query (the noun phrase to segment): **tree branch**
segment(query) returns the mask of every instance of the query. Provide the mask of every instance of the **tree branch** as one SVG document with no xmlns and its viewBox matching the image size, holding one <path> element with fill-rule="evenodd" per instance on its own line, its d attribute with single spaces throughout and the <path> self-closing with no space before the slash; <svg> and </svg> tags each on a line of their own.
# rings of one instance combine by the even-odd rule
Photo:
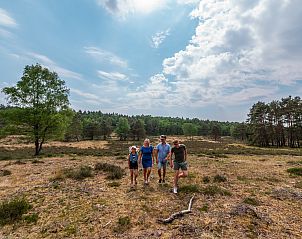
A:
<svg viewBox="0 0 302 239">
<path fill-rule="evenodd" d="M 171 223 L 175 219 L 181 217 L 185 214 L 191 213 L 192 212 L 191 207 L 192 209 L 192 203 L 195 196 L 195 193 L 190 200 L 189 202 L 188 209 L 184 210 L 174 213 L 169 217 L 166 219 L 158 219 L 157 221 L 160 223 L 166 224 Z"/>
</svg>

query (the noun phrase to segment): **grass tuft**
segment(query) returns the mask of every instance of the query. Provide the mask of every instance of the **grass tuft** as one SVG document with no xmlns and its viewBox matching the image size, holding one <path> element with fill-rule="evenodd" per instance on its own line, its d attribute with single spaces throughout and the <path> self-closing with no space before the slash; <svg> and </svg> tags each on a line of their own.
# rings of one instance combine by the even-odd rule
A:
<svg viewBox="0 0 302 239">
<path fill-rule="evenodd" d="M 9 201 L 3 201 L 0 205 L 0 225 L 10 224 L 21 219 L 23 214 L 27 213 L 31 207 L 31 206 L 28 202 L 28 201 L 23 198 L 16 198 Z"/>
<path fill-rule="evenodd" d="M 129 217 L 127 216 L 123 217 L 119 217 L 119 219 L 118 219 L 116 227 L 114 227 L 113 231 L 117 233 L 122 233 L 129 229 L 131 225 L 131 221 Z"/>
<path fill-rule="evenodd" d="M 193 193 L 200 192 L 200 190 L 199 186 L 195 184 L 190 184 L 192 185 L 186 185 L 179 187 L 179 191 L 186 193 Z"/>
<path fill-rule="evenodd" d="M 114 165 L 106 163 L 97 163 L 95 166 L 95 170 L 98 171 L 103 171 L 108 173 L 107 179 L 111 179 L 112 180 L 116 179 L 120 179 L 122 178 L 124 174 L 124 170 L 121 167 Z"/>
<path fill-rule="evenodd" d="M 210 185 L 206 187 L 202 189 L 201 188 L 201 192 L 205 195 L 213 196 L 217 195 L 226 196 L 230 196 L 232 195 L 231 192 L 226 189 L 223 188 L 215 185 Z"/>
<path fill-rule="evenodd" d="M 259 206 L 260 204 L 259 200 L 255 199 L 257 198 L 248 197 L 244 199 L 243 202 L 243 203 L 255 206 Z"/>
<path fill-rule="evenodd" d="M 293 168 L 286 169 L 288 170 L 286 171 L 292 175 L 302 176 L 302 167 L 295 167 Z"/>
<path fill-rule="evenodd" d="M 217 174 L 217 175 L 214 176 L 214 182 L 226 182 L 227 180 L 226 176 Z"/>
</svg>

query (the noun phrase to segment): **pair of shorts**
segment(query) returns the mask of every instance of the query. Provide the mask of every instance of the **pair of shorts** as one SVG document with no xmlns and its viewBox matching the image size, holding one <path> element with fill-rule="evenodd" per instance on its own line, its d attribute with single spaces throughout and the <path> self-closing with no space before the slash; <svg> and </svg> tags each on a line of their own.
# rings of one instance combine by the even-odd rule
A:
<svg viewBox="0 0 302 239">
<path fill-rule="evenodd" d="M 152 166 L 152 159 L 148 160 L 144 160 L 143 158 L 142 162 L 143 168 L 151 168 Z"/>
<path fill-rule="evenodd" d="M 158 160 L 158 169 L 161 169 L 162 167 L 166 167 L 167 163 L 167 160 Z"/>
<path fill-rule="evenodd" d="M 184 171 L 187 170 L 187 162 L 186 161 L 182 162 L 180 162 L 174 161 L 174 170 L 179 170 L 180 169 Z"/>
<path fill-rule="evenodd" d="M 132 163 L 134 162 L 130 162 L 130 169 L 138 169 L 138 162 Z"/>
</svg>

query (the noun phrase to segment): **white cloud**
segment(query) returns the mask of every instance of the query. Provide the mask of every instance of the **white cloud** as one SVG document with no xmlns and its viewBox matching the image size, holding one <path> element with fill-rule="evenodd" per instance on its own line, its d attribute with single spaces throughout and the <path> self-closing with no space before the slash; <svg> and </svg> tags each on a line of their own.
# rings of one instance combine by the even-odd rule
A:
<svg viewBox="0 0 302 239">
<path fill-rule="evenodd" d="M 127 68 L 128 66 L 127 61 L 117 56 L 111 52 L 95 47 L 84 47 L 85 52 L 94 58 L 101 62 L 108 62 L 113 65 L 116 66 L 123 68 Z"/>
<path fill-rule="evenodd" d="M 128 92 L 127 97 L 132 102 L 132 106 L 138 108 L 143 109 L 152 108 L 152 106 L 162 104 L 165 100 L 169 98 L 169 94 L 171 90 L 171 88 L 168 84 L 168 79 L 162 74 L 156 74 L 150 78 L 150 82 L 146 85 L 139 87 L 134 91 L 132 92 Z M 175 101 L 171 101 L 171 103 L 175 103 L 176 98 Z M 168 107 L 168 104 L 164 105 Z"/>
<path fill-rule="evenodd" d="M 196 107 L 218 102 L 226 105 L 228 100 L 234 103 L 246 103 L 261 97 L 269 97 L 279 91 L 282 85 L 291 86 L 302 79 L 302 26 L 299 21 L 302 14 L 302 6 L 298 0 L 258 0 L 254 1 L 246 0 L 202 0 L 196 9 L 192 11 L 191 17 L 200 19 L 195 34 L 185 49 L 178 52 L 163 61 L 163 72 L 168 78 L 169 74 L 172 78 L 166 85 L 171 88 L 168 94 L 162 94 L 163 105 L 172 100 L 182 98 L 180 104 L 185 106 Z M 146 87 L 145 95 L 154 95 L 154 89 Z"/>
<path fill-rule="evenodd" d="M 158 48 L 160 44 L 162 44 L 166 37 L 169 36 L 170 32 L 170 29 L 166 29 L 168 30 L 158 32 L 154 35 L 152 37 L 152 45 L 150 45 L 154 48 Z"/>
<path fill-rule="evenodd" d="M 49 58 L 47 56 L 31 52 L 30 52 L 26 54 L 35 60 L 36 60 L 42 65 L 56 72 L 59 76 L 60 77 L 70 78 L 78 80 L 82 80 L 82 75 L 73 71 L 67 69 L 60 66 Z"/>
<path fill-rule="evenodd" d="M 161 9 L 166 6 L 168 0 L 115 0 L 96 0 L 98 4 L 104 8 L 110 13 L 117 16 L 122 19 L 124 19 L 129 15 L 138 13 L 139 14 L 148 14 L 157 10 Z"/>
<path fill-rule="evenodd" d="M 14 18 L 11 17 L 9 13 L 5 10 L 1 8 L 0 9 L 0 25 L 6 27 L 16 27 L 17 25 L 17 24 Z"/>
<path fill-rule="evenodd" d="M 99 69 L 98 73 L 98 77 L 99 77 L 106 80 L 118 81 L 127 79 L 127 76 L 121 73 L 117 72 L 110 72 L 100 71 Z"/>
</svg>

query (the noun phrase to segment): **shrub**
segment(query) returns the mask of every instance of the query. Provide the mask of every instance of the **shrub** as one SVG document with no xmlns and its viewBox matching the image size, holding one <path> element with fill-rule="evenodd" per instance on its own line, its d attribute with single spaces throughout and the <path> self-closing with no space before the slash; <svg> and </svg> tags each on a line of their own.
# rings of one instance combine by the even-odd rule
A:
<svg viewBox="0 0 302 239">
<path fill-rule="evenodd" d="M 25 215 L 23 218 L 23 220 L 27 222 L 28 223 L 36 223 L 38 220 L 38 214 L 35 213 L 30 215 Z"/>
<path fill-rule="evenodd" d="M 64 175 L 65 173 L 66 177 L 78 180 L 81 180 L 88 177 L 92 177 L 92 168 L 89 166 L 82 166 L 78 169 L 68 169 L 64 170 Z"/>
<path fill-rule="evenodd" d="M 130 225 L 131 221 L 129 217 L 127 216 L 123 217 L 119 217 L 118 222 L 117 220 L 117 225 L 114 229 L 114 232 L 121 233 L 125 232 L 126 230 L 130 228 Z"/>
<path fill-rule="evenodd" d="M 16 198 L 9 201 L 3 201 L 0 205 L 0 225 L 3 225 L 15 222 L 16 221 L 21 219 L 23 214 L 27 213 L 31 206 L 28 202 L 28 201 L 23 198 Z"/>
<path fill-rule="evenodd" d="M 217 174 L 217 175 L 214 176 L 214 182 L 223 182 L 227 181 L 227 180 L 226 176 Z"/>
<path fill-rule="evenodd" d="M 218 193 L 218 195 L 227 196 L 231 196 L 231 192 L 230 192 L 227 190 L 223 188 L 219 187 L 215 185 L 210 185 L 206 187 L 202 189 L 201 188 L 201 192 L 206 195 L 213 196 L 217 195 Z"/>
<path fill-rule="evenodd" d="M 244 199 L 243 202 L 243 203 L 255 206 L 259 206 L 260 204 L 260 203 L 256 198 L 248 197 Z"/>
<path fill-rule="evenodd" d="M 122 178 L 124 174 L 124 170 L 121 167 L 114 165 L 106 163 L 97 163 L 95 166 L 95 170 L 99 171 L 103 171 L 108 173 L 107 179 L 120 179 Z"/>
<path fill-rule="evenodd" d="M 295 168 L 291 168 L 287 169 L 287 172 L 291 174 L 292 175 L 302 176 L 302 168 L 300 167 L 293 167 Z"/>
<path fill-rule="evenodd" d="M 71 178 L 77 180 L 81 180 L 88 177 L 92 177 L 92 171 L 93 169 L 89 166 L 81 166 L 80 168 L 76 169 L 70 168 L 64 169 L 58 172 L 54 177 L 49 180 L 52 181 L 52 182 L 64 180 L 66 178 Z"/>
<path fill-rule="evenodd" d="M 204 204 L 201 208 L 198 209 L 202 212 L 208 212 L 209 206 L 208 204 Z"/>
<path fill-rule="evenodd" d="M 191 193 L 200 192 L 200 189 L 198 185 L 194 184 L 190 185 L 185 185 L 180 187 L 179 190 L 180 191 L 187 193 Z"/>
<path fill-rule="evenodd" d="M 11 175 L 11 171 L 7 170 L 0 170 L 0 176 L 4 176 Z"/>
</svg>

